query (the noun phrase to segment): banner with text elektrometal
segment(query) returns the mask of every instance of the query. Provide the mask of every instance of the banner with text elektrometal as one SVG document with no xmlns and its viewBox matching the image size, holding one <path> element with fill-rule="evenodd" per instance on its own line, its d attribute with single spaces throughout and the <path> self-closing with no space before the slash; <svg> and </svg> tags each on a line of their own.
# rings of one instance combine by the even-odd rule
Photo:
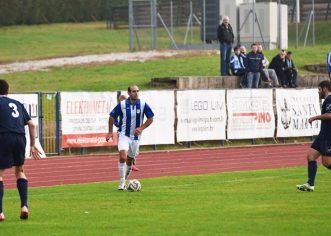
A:
<svg viewBox="0 0 331 236">
<path fill-rule="evenodd" d="M 174 95 L 174 91 L 161 90 L 155 91 L 157 90 L 151 91 L 146 90 L 140 92 L 139 97 L 143 100 L 150 106 L 154 113 L 154 120 L 152 124 L 148 128 L 143 131 L 142 136 L 140 143 L 142 145 L 165 144 L 175 144 L 174 135 L 175 132 L 174 127 L 175 115 L 174 102 L 175 100 Z M 146 121 L 146 116 L 143 120 Z"/>
<path fill-rule="evenodd" d="M 320 128 L 320 121 L 315 121 L 310 124 L 308 120 L 310 117 L 318 115 L 321 113 L 319 96 L 318 89 L 304 89 L 300 90 L 276 89 L 276 107 L 278 116 L 277 127 L 277 137 L 292 137 L 309 136 L 318 135 Z"/>
<path fill-rule="evenodd" d="M 22 103 L 26 109 L 34 123 L 35 123 L 37 128 L 36 129 L 37 139 L 36 137 L 35 143 L 38 149 L 41 153 L 41 157 L 46 157 L 46 156 L 42 147 L 41 147 L 38 135 L 39 123 L 39 116 L 40 118 L 39 109 L 38 94 L 9 94 L 8 97 L 16 100 Z M 30 137 L 28 127 L 27 125 L 25 128 L 27 144 L 26 145 L 26 151 L 25 156 L 29 158 L 30 152 Z"/>
<path fill-rule="evenodd" d="M 227 90 L 227 98 L 228 120 L 227 139 L 242 139 L 263 138 L 274 137 L 275 125 L 275 118 L 273 108 L 273 98 L 272 89 L 243 89 L 239 90 Z"/>
<path fill-rule="evenodd" d="M 75 147 L 92 147 L 116 145 L 117 143 L 117 136 L 114 132 L 114 138 L 112 141 L 106 142 L 105 136 L 108 131 L 108 120 L 110 111 L 117 105 L 117 92 L 61 92 L 62 140 L 62 148 Z M 115 127 L 114 131 L 116 131 Z"/>
<path fill-rule="evenodd" d="M 176 136 L 178 142 L 185 141 L 210 140 L 225 140 L 226 115 L 225 94 L 225 90 L 187 90 L 185 91 L 177 91 L 177 125 Z"/>
</svg>

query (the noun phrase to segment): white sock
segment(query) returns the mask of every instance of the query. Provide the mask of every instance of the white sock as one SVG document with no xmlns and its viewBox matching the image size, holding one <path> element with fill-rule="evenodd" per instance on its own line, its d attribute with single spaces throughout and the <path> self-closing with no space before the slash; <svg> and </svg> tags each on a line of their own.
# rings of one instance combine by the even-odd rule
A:
<svg viewBox="0 0 331 236">
<path fill-rule="evenodd" d="M 126 171 L 125 176 L 125 180 L 127 180 L 131 173 L 132 169 L 132 165 L 130 166 L 126 164 Z"/>
<path fill-rule="evenodd" d="M 118 168 L 120 180 L 121 183 L 125 182 L 126 169 L 126 165 L 125 161 L 124 163 L 120 163 L 119 161 L 118 166 Z"/>
</svg>

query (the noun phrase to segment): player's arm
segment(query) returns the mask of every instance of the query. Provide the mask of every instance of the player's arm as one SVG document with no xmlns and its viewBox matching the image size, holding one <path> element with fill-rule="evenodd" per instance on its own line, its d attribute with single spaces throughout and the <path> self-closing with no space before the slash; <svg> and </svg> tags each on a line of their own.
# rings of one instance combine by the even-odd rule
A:
<svg viewBox="0 0 331 236">
<path fill-rule="evenodd" d="M 111 116 L 109 116 L 108 123 L 108 132 L 106 136 L 106 140 L 107 142 L 111 139 L 113 138 L 113 132 L 114 118 Z"/>
<path fill-rule="evenodd" d="M 144 129 L 146 129 L 151 123 L 152 125 L 153 119 L 153 117 L 149 118 L 139 127 L 135 129 L 135 133 L 133 134 L 137 135 L 140 135 Z"/>
<path fill-rule="evenodd" d="M 28 129 L 29 129 L 30 141 L 30 157 L 32 157 L 37 160 L 41 158 L 40 153 L 41 153 L 38 149 L 35 144 L 36 136 L 36 126 L 32 120 L 31 119 L 27 121 Z"/>
<path fill-rule="evenodd" d="M 316 120 L 331 120 L 331 113 L 326 113 L 319 115 L 309 118 L 309 122 L 311 123 Z"/>
</svg>

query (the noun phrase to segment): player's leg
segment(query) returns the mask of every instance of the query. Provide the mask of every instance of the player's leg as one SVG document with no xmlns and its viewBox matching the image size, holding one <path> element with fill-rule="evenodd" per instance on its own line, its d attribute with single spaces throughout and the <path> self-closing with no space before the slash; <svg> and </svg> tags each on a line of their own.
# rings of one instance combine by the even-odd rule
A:
<svg viewBox="0 0 331 236">
<path fill-rule="evenodd" d="M 132 143 L 131 141 L 128 153 L 128 156 L 126 164 L 126 169 L 127 167 L 126 173 L 126 177 L 125 175 L 126 181 L 130 175 L 132 171 L 133 162 L 137 156 L 139 152 L 139 141 L 137 140 L 132 140 Z"/>
<path fill-rule="evenodd" d="M 331 170 L 331 156 L 324 156 L 323 154 L 322 159 L 322 164 L 327 168 Z"/>
<path fill-rule="evenodd" d="M 134 158 L 133 161 L 132 167 L 132 171 L 139 171 L 139 169 L 136 164 L 136 158 Z"/>
<path fill-rule="evenodd" d="M 24 172 L 23 165 L 19 166 L 15 166 L 15 173 L 17 181 L 17 188 L 20 196 L 21 204 L 21 211 L 20 218 L 23 219 L 27 219 L 28 217 L 28 181 L 26 176 Z"/>
<path fill-rule="evenodd" d="M 307 154 L 307 159 L 308 163 L 307 165 L 308 179 L 307 183 L 299 185 L 296 186 L 298 190 L 305 191 L 314 191 L 314 184 L 317 171 L 317 164 L 316 160 L 319 158 L 320 154 L 320 152 L 313 148 L 314 146 L 314 144 L 313 143 L 312 148 L 310 148 Z"/>
<path fill-rule="evenodd" d="M 5 171 L 4 169 L 0 169 L 0 221 L 2 221 L 6 218 L 5 217 L 3 213 L 3 204 L 2 206 L 3 202 L 4 188 L 3 181 L 4 171 Z"/>
<path fill-rule="evenodd" d="M 125 136 L 120 134 L 118 140 L 119 159 L 118 168 L 120 181 L 119 182 L 118 190 L 125 190 L 126 188 L 126 182 L 125 178 L 126 172 L 126 163 L 129 147 L 130 140 L 129 138 Z"/>
</svg>

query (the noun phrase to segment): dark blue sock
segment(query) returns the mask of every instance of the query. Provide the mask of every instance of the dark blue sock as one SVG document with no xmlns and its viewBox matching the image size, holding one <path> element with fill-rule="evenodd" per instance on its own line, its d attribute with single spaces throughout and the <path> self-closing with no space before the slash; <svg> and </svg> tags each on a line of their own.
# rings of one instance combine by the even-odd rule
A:
<svg viewBox="0 0 331 236">
<path fill-rule="evenodd" d="M 3 181 L 0 181 L 0 213 L 3 212 L 2 203 L 3 202 L 4 188 Z"/>
<path fill-rule="evenodd" d="M 19 178 L 21 179 L 17 179 L 17 188 L 20 196 L 21 202 L 21 207 L 25 206 L 28 207 L 27 203 L 28 197 L 28 180 L 26 179 Z"/>
<path fill-rule="evenodd" d="M 314 186 L 315 178 L 317 171 L 317 162 L 315 161 L 308 161 L 308 179 L 307 183 L 308 182 L 310 186 Z"/>
</svg>

